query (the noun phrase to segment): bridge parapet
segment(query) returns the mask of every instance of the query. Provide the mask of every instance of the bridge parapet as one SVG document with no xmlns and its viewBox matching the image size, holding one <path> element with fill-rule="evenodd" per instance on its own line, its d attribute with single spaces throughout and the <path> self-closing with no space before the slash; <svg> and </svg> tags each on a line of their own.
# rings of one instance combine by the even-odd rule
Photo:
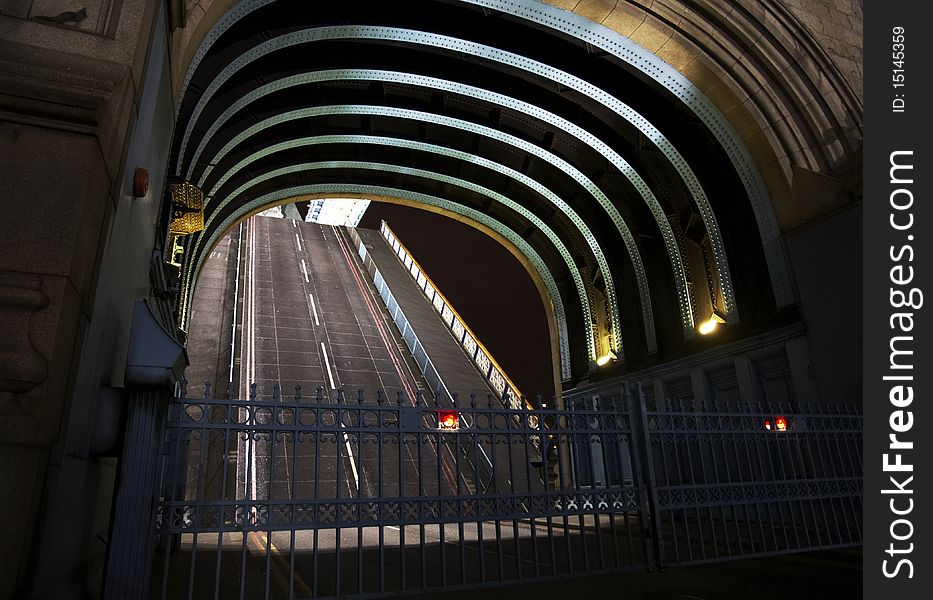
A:
<svg viewBox="0 0 933 600">
<path fill-rule="evenodd" d="M 496 394 L 504 399 L 508 397 L 508 404 L 516 409 L 521 406 L 523 396 L 517 387 L 509 378 L 503 369 L 443 294 L 384 220 L 380 222 L 380 232 L 415 282 L 459 343 Z"/>
</svg>

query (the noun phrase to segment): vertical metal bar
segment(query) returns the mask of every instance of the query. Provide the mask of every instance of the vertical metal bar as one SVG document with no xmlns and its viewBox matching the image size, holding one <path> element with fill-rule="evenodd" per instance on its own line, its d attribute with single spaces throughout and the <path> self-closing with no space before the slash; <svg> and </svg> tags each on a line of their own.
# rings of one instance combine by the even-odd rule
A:
<svg viewBox="0 0 933 600">
<path fill-rule="evenodd" d="M 640 453 L 644 462 L 644 473 L 646 477 L 648 507 L 651 514 L 652 537 L 654 542 L 654 554 L 655 564 L 659 570 L 663 569 L 665 562 L 663 540 L 663 535 L 657 490 L 657 478 L 652 450 L 645 398 L 640 382 L 635 389 L 635 395 L 633 399 L 630 384 L 625 383 L 625 394 L 630 400 L 635 411 L 636 418 L 633 424 L 633 433 L 637 436 L 636 447 L 641 449 Z M 659 434 L 659 438 L 663 448 L 663 436 Z"/>
<path fill-rule="evenodd" d="M 681 405 L 681 420 L 683 426 L 675 435 L 674 447 L 677 448 L 677 439 L 679 438 L 687 457 L 687 472 L 688 482 L 691 486 L 696 487 L 701 483 L 705 483 L 705 478 L 701 481 L 694 472 L 693 467 L 693 448 L 691 447 L 690 440 L 686 425 L 686 415 Z M 703 537 L 703 516 L 700 511 L 699 503 L 693 504 L 693 512 L 696 518 L 697 538 L 700 544 L 700 559 L 706 559 L 706 543 Z M 693 553 L 693 545 L 691 540 L 688 547 L 691 560 L 695 560 Z M 688 526 L 687 531 L 688 540 L 690 537 L 690 529 Z"/>
<path fill-rule="evenodd" d="M 782 515 L 782 524 L 784 524 L 783 517 L 783 511 L 786 506 L 791 522 L 790 528 L 793 533 L 795 550 L 801 548 L 799 532 L 799 527 L 797 523 L 797 519 L 794 513 L 794 504 L 792 498 L 784 498 L 781 505 Z M 805 462 L 804 453 L 800 443 L 801 439 L 797 434 L 793 434 L 797 452 L 796 453 L 800 458 L 802 467 L 805 467 L 804 462 Z M 804 476 L 808 475 L 812 476 L 812 464 L 810 464 L 810 468 L 805 470 Z M 785 537 L 790 547 L 790 544 L 786 530 L 787 528 L 785 523 Z M 806 473 L 806 471 L 811 471 L 811 473 Z"/>
<path fill-rule="evenodd" d="M 525 409 L 527 405 L 524 398 L 520 398 L 520 416 L 522 420 L 520 434 L 524 439 L 525 469 L 526 492 L 531 499 L 532 505 L 527 507 L 530 515 L 530 536 L 531 540 L 534 574 L 536 578 L 540 576 L 540 568 L 539 553 L 537 545 L 536 524 L 534 505 L 534 473 L 531 461 L 531 452 L 533 431 L 530 426 L 531 413 Z M 540 435 L 539 438 L 539 452 L 540 450 Z"/>
<path fill-rule="evenodd" d="M 248 522 L 253 519 L 255 507 L 251 492 L 252 486 L 252 470 L 250 466 L 253 460 L 253 444 L 256 432 L 255 427 L 255 407 L 253 402 L 247 402 L 247 420 L 246 425 L 247 459 L 245 463 L 246 476 L 244 492 L 244 497 L 248 501 L 245 505 L 247 511 L 243 516 L 247 521 L 244 525 L 241 553 L 241 567 L 240 600 L 245 600 L 247 565 L 247 547 L 252 523 Z M 252 384 L 252 390 L 250 394 L 251 400 L 255 401 L 255 384 Z"/>
<path fill-rule="evenodd" d="M 787 438 L 788 432 L 779 434 L 777 441 L 779 445 L 778 452 L 782 460 L 782 475 L 786 474 L 787 469 L 783 468 L 784 459 L 783 461 L 784 452 L 781 451 L 780 446 L 782 445 L 786 447 L 789 463 L 789 469 L 791 472 L 791 479 L 796 482 L 800 480 L 790 448 L 790 440 Z M 777 498 L 775 502 L 776 507 L 780 520 L 780 528 L 783 534 L 784 544 L 779 550 L 785 550 L 789 548 L 790 544 L 786 524 L 784 518 L 784 499 Z"/>
<path fill-rule="evenodd" d="M 406 497 L 404 482 L 404 474 L 402 448 L 405 443 L 404 435 L 400 430 L 397 434 L 399 439 L 398 450 L 398 493 L 400 500 L 400 513 L 401 521 L 399 526 L 400 544 L 400 591 L 406 590 L 406 540 L 406 527 L 404 513 L 401 513 L 401 499 Z M 400 423 L 401 415 L 402 393 L 400 390 L 396 395 L 398 412 L 396 416 L 396 423 Z"/>
<path fill-rule="evenodd" d="M 710 460 L 713 478 L 717 485 L 731 485 L 734 481 L 730 473 L 729 465 L 730 457 L 727 447 L 728 442 L 732 439 L 732 435 L 718 435 L 719 441 L 718 446 L 712 446 L 718 434 L 710 433 L 710 422 L 717 421 L 716 429 L 718 429 L 718 410 L 711 416 L 708 412 L 704 412 L 702 416 L 706 423 L 704 438 L 708 440 L 710 448 L 718 449 L 718 453 L 711 449 Z M 725 547 L 726 556 L 732 555 L 728 529 L 728 518 L 726 506 L 719 504 L 718 509 L 719 516 L 722 523 L 722 530 Z M 720 549 L 716 531 L 715 518 L 712 505 L 709 509 L 710 527 L 713 537 L 713 544 L 716 557 L 720 557 Z M 701 468 L 707 473 L 707 468 L 701 452 Z M 719 460 L 720 458 L 725 471 L 724 478 L 720 473 Z"/>
<path fill-rule="evenodd" d="M 629 464 L 632 468 L 632 485 L 637 498 L 635 509 L 642 536 L 639 543 L 643 553 L 643 558 L 646 565 L 652 564 L 648 547 L 650 543 L 645 534 L 647 528 L 643 525 L 646 517 L 646 498 L 645 485 L 646 479 L 642 471 L 642 452 L 651 452 L 650 443 L 643 447 L 639 445 L 635 430 L 639 421 L 637 412 L 634 408 L 631 396 L 623 390 L 623 408 L 628 419 L 628 428 L 625 442 L 628 447 Z M 628 548 L 630 564 L 635 565 L 635 551 L 632 530 L 632 517 L 628 506 L 623 504 L 624 531 Z M 625 502 L 625 490 L 622 489 L 622 501 Z"/>
<path fill-rule="evenodd" d="M 562 532 L 567 560 L 569 574 L 574 573 L 573 562 L 573 557 L 570 540 L 570 531 L 568 514 L 569 510 L 568 501 L 568 492 L 574 492 L 574 482 L 567 482 L 565 475 L 565 459 L 570 459 L 567 455 L 571 446 L 574 442 L 574 437 L 572 431 L 573 426 L 570 413 L 565 410 L 560 413 L 562 418 L 558 422 L 558 434 L 556 447 L 558 471 L 558 488 L 561 493 L 558 497 L 560 501 L 560 508 L 562 523 Z M 563 428 L 559 425 L 562 420 L 566 425 L 566 433 L 560 433 Z"/>
<path fill-rule="evenodd" d="M 741 438 L 746 460 L 746 475 L 751 479 L 752 473 L 761 473 L 760 468 L 760 463 L 756 464 L 749 449 L 749 443 L 750 439 L 754 443 L 756 432 L 749 435 L 742 435 Z M 751 547 L 749 552 L 752 554 L 756 553 L 755 540 L 750 513 L 749 503 L 745 502 L 742 505 L 746 523 L 746 528 L 748 535 L 748 540 Z"/>
<path fill-rule="evenodd" d="M 481 475 L 478 469 L 479 461 L 480 446 L 483 434 L 475 430 L 471 437 L 474 471 L 474 484 L 477 506 L 477 519 L 476 523 L 477 535 L 478 556 L 480 571 L 480 583 L 486 583 L 485 555 L 483 529 L 485 521 L 483 512 L 483 499 L 480 494 L 486 495 L 489 489 L 481 489 L 480 483 Z M 471 394 L 470 399 L 470 405 L 472 420 L 475 428 L 478 423 L 477 399 L 475 394 Z"/>
<path fill-rule="evenodd" d="M 294 596 L 296 569 L 295 561 L 296 549 L 296 531 L 297 525 L 296 514 L 297 506 L 295 505 L 296 495 L 296 484 L 298 477 L 299 462 L 297 445 L 298 431 L 292 431 L 292 469 L 289 493 L 289 518 L 290 522 L 289 551 L 289 587 L 288 594 L 289 600 L 293 600 Z M 298 414 L 296 409 L 295 416 L 295 423 L 297 426 L 297 418 Z"/>
<path fill-rule="evenodd" d="M 551 493 L 550 470 L 548 457 L 553 435 L 547 432 L 552 428 L 547 425 L 551 420 L 556 421 L 557 417 L 553 410 L 547 411 L 539 396 L 539 414 L 538 427 L 541 445 L 543 495 L 544 503 L 551 576 L 557 577 L 557 565 L 556 550 L 554 542 L 553 519 L 552 514 L 554 509 L 553 504 L 555 496 Z M 553 406 L 558 406 L 555 398 Z"/>
<path fill-rule="evenodd" d="M 318 385 L 313 409 L 315 430 L 311 433 L 314 441 L 314 472 L 313 487 L 314 513 L 312 521 L 314 527 L 312 533 L 312 597 L 318 597 L 318 583 L 321 578 L 319 571 L 319 540 L 321 520 L 320 513 L 321 447 L 321 438 L 324 432 L 321 426 L 321 408 L 323 393 L 323 387 Z"/>
<path fill-rule="evenodd" d="M 768 461 L 770 476 L 768 480 L 777 481 L 779 472 L 775 465 L 774 453 L 771 448 L 774 443 L 774 435 L 765 435 L 765 451 Z M 771 551 L 777 550 L 777 541 L 776 534 L 774 530 L 774 523 L 770 505 L 765 500 L 764 506 L 773 544 Z M 755 503 L 760 506 L 761 502 Z M 764 548 L 767 550 L 767 543 Z"/>
<path fill-rule="evenodd" d="M 714 450 L 713 439 L 707 434 L 697 431 L 696 436 L 700 470 L 703 484 L 712 484 L 720 487 L 724 484 L 719 478 L 716 466 L 716 454 Z M 712 540 L 713 558 L 719 558 L 719 552 L 713 508 L 709 503 L 706 508 L 706 516 L 709 522 L 709 529 Z M 711 458 L 711 466 L 708 470 L 704 456 L 704 446 L 710 450 Z M 708 558 L 705 546 L 701 528 L 700 533 L 701 549 L 704 558 Z M 700 414 L 694 413 L 695 424 Z M 698 509 L 698 521 L 702 522 L 701 516 Z"/>
<path fill-rule="evenodd" d="M 461 432 L 459 431 L 454 435 L 455 445 L 455 453 L 454 457 L 456 478 L 456 488 L 455 492 L 458 509 L 458 551 L 460 562 L 460 585 L 466 585 L 466 563 L 464 533 L 464 529 L 463 492 L 461 484 L 463 477 L 462 473 L 461 460 L 462 445 L 461 442 Z M 458 394 L 454 394 L 453 400 L 454 408 L 457 409 Z"/>
<path fill-rule="evenodd" d="M 335 411 L 335 420 L 333 430 L 336 453 L 335 509 L 335 596 L 341 596 L 341 582 L 342 552 L 341 547 L 342 537 L 341 520 L 341 485 L 344 481 L 342 470 L 343 458 L 341 454 L 342 416 L 343 387 L 340 387 L 337 392 Z M 348 492 L 348 498 L 352 498 L 352 491 L 347 480 Z"/>
<path fill-rule="evenodd" d="M 497 555 L 498 577 L 500 582 L 505 580 L 504 565 L 504 555 L 501 526 L 501 515 L 499 510 L 502 491 L 500 484 L 499 462 L 497 448 L 498 431 L 495 416 L 492 396 L 487 393 L 487 407 L 491 432 L 491 446 L 490 451 L 493 473 L 492 477 L 493 491 L 495 498 L 496 513 L 494 522 L 495 528 Z"/>
<path fill-rule="evenodd" d="M 425 523 L 424 504 L 422 499 L 422 509 L 419 518 L 419 540 L 421 564 L 421 589 L 427 588 L 427 564 L 425 532 Z M 417 433 L 418 439 L 418 475 L 420 495 L 423 498 L 427 496 L 425 488 L 423 454 L 422 448 L 427 442 L 429 435 L 422 430 Z"/>
<path fill-rule="evenodd" d="M 199 457 L 197 470 L 195 474 L 195 516 L 200 518 L 204 499 L 203 481 L 204 459 L 206 453 L 205 444 L 207 415 L 206 412 L 208 407 L 206 403 L 200 405 L 202 409 L 201 418 L 201 427 L 198 429 L 199 433 Z M 193 599 L 194 584 L 196 565 L 199 518 L 196 518 L 195 525 L 195 529 L 192 535 L 192 545 L 189 578 L 188 595 L 189 600 Z M 189 444 L 187 447 L 187 451 L 190 456 L 191 449 Z"/>
<path fill-rule="evenodd" d="M 728 481 L 737 483 L 742 482 L 742 471 L 739 462 L 741 460 L 736 441 L 738 437 L 743 434 L 731 430 L 723 431 L 723 423 L 729 423 L 727 409 L 724 413 L 716 415 L 715 419 L 717 432 L 721 435 L 728 438 L 731 444 L 728 454 L 731 458 L 735 458 L 735 473 L 732 473 L 729 468 L 729 461 L 726 462 L 726 477 Z M 739 514 L 739 504 L 733 504 L 730 508 L 733 518 L 733 523 L 736 535 L 735 539 L 738 546 L 738 549 L 735 555 L 743 555 L 742 535 Z M 727 551 L 730 555 L 734 555 L 731 548 L 729 530 L 724 526 Z"/>
<path fill-rule="evenodd" d="M 606 503 L 606 516 L 610 526 L 610 536 L 613 550 L 614 562 L 613 567 L 617 569 L 620 565 L 620 560 L 615 519 L 615 511 L 612 505 L 612 491 L 615 486 L 621 489 L 621 485 L 615 484 L 612 475 L 611 463 L 608 458 L 608 448 L 613 448 L 618 456 L 619 441 L 617 432 L 610 432 L 606 424 L 606 418 L 612 415 L 614 423 L 619 418 L 619 414 L 612 414 L 608 409 L 603 409 L 599 413 L 602 442 L 600 446 L 602 457 Z M 621 471 L 621 457 L 619 457 L 618 463 Z"/>
<path fill-rule="evenodd" d="M 589 459 L 590 467 L 591 483 L 590 488 L 592 489 L 593 478 L 595 474 L 592 467 L 592 459 L 590 448 L 589 415 L 588 407 L 584 404 L 580 412 L 580 417 L 579 422 L 582 423 L 582 427 L 574 432 L 578 439 L 580 451 Z M 576 508 L 579 528 L 583 562 L 583 568 L 584 572 L 590 572 L 590 567 L 589 554 L 586 539 L 586 528 L 582 502 L 580 502 Z M 584 497 L 582 481 L 576 482 L 576 489 L 581 492 L 579 497 Z"/>
<path fill-rule="evenodd" d="M 516 490 L 516 478 L 515 467 L 513 459 L 513 435 L 511 431 L 511 419 L 516 415 L 510 411 L 505 414 L 507 423 L 509 428 L 506 433 L 506 452 L 508 459 L 509 488 L 512 498 L 509 505 L 514 506 L 517 497 Z M 518 521 L 513 512 L 512 519 L 512 532 L 515 549 L 515 553 L 516 571 L 517 579 L 522 580 L 522 561 L 520 541 L 520 533 L 518 525 Z"/>
<path fill-rule="evenodd" d="M 384 467 L 385 453 L 384 449 L 385 433 L 383 428 L 385 423 L 384 414 L 384 399 L 383 390 L 379 389 L 377 393 L 377 409 L 376 414 L 378 419 L 377 426 L 377 470 L 378 480 L 377 484 L 379 508 L 378 517 L 378 587 L 379 593 L 385 593 L 385 542 L 384 538 L 385 518 L 383 507 L 383 503 L 386 496 L 384 485 Z"/>
<path fill-rule="evenodd" d="M 670 486 L 674 480 L 671 475 L 669 462 L 677 457 L 672 457 L 666 446 L 665 439 L 668 435 L 672 440 L 675 435 L 669 425 L 666 429 L 662 424 L 666 421 L 670 423 L 673 418 L 672 407 L 668 406 L 664 412 L 659 414 L 657 438 L 658 454 L 660 469 L 658 485 Z M 680 556 L 679 513 L 678 509 L 672 506 L 667 509 L 668 518 L 671 534 L 672 557 L 675 563 L 680 561 Z M 647 455 L 654 459 L 654 450 L 650 433 L 646 433 L 647 447 Z M 658 529 L 656 536 L 658 542 L 663 534 L 663 529 Z M 636 397 L 635 402 L 639 402 Z"/>
<path fill-rule="evenodd" d="M 608 489 L 609 485 L 608 481 L 609 465 L 605 458 L 606 434 L 604 415 L 607 411 L 603 408 L 601 399 L 597 398 L 597 403 L 593 405 L 596 412 L 593 416 L 596 421 L 597 428 L 595 432 L 600 446 L 600 453 L 602 461 L 603 481 L 603 488 Z M 602 515 L 599 505 L 599 494 L 595 485 L 595 464 L 593 464 L 594 478 L 593 507 L 593 515 L 599 558 L 600 571 L 606 569 L 605 560 L 604 544 L 602 537 Z M 594 463 L 595 459 L 591 454 L 591 463 Z"/>
<path fill-rule="evenodd" d="M 273 513 L 271 503 L 274 495 L 273 488 L 275 473 L 276 440 L 278 432 L 276 426 L 276 406 L 272 406 L 270 410 L 271 419 L 269 424 L 268 431 L 270 438 L 270 446 L 266 461 L 266 467 L 268 475 L 268 488 L 266 502 L 266 521 L 267 529 L 265 533 L 265 543 L 266 560 L 265 573 L 266 577 L 264 594 L 266 600 L 270 597 L 271 589 L 272 532 L 271 527 Z M 273 398 L 278 397 L 278 384 L 274 384 Z"/>
<path fill-rule="evenodd" d="M 363 595 L 363 502 L 362 504 L 365 472 L 365 466 L 363 448 L 363 416 L 362 405 L 364 401 L 363 390 L 358 390 L 358 404 L 356 409 L 357 445 L 358 454 L 359 474 L 358 489 L 357 494 L 358 504 L 357 508 L 359 517 L 357 531 L 357 575 L 358 593 Z"/>
<path fill-rule="evenodd" d="M 227 498 L 228 472 L 228 460 L 230 433 L 229 425 L 231 424 L 232 406 L 230 403 L 230 392 L 228 391 L 227 403 L 223 407 L 225 416 L 224 423 L 227 426 L 224 431 L 224 448 L 221 456 L 222 464 L 222 475 L 220 499 L 223 503 L 219 509 L 221 512 L 219 523 L 221 529 L 218 534 L 215 571 L 214 592 L 214 600 L 219 600 L 219 592 L 221 577 L 221 570 L 223 539 L 223 534 L 222 527 L 225 522 L 224 513 Z"/>
<path fill-rule="evenodd" d="M 435 438 L 436 469 L 438 504 L 439 510 L 438 514 L 439 550 L 441 565 L 441 583 L 442 587 L 446 587 L 447 580 L 446 565 L 446 548 L 444 516 L 443 499 L 444 494 L 442 490 L 443 483 L 442 468 L 444 443 L 440 431 L 434 434 Z"/>
</svg>

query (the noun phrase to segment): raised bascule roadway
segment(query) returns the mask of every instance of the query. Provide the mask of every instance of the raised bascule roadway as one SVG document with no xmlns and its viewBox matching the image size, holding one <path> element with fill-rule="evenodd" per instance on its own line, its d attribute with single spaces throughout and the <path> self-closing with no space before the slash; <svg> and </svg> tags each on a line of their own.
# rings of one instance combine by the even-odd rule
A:
<svg viewBox="0 0 933 600">
<path fill-rule="evenodd" d="M 230 233 L 215 249 L 205 269 L 204 285 L 196 299 L 190 334 L 199 354 L 190 374 L 245 401 L 236 422 L 269 425 L 276 406 L 334 406 L 314 416 L 343 429 L 330 435 L 301 430 L 304 420 L 291 416 L 294 432 L 264 436 L 258 433 L 188 442 L 187 465 L 175 465 L 175 489 L 167 496 L 256 502 L 266 506 L 303 499 L 329 499 L 342 504 L 367 499 L 459 496 L 464 494 L 528 492 L 542 488 L 537 450 L 483 437 L 379 433 L 367 434 L 357 429 L 367 418 L 388 427 L 407 425 L 385 421 L 387 414 L 356 410 L 365 406 L 417 408 L 485 407 L 499 409 L 517 401 L 494 392 L 453 334 L 380 231 L 349 229 L 285 219 L 252 217 Z M 406 547 L 406 527 L 390 527 L 353 532 L 261 532 L 216 544 L 217 537 L 180 543 L 212 556 L 220 545 L 225 552 L 240 548 L 245 563 L 254 563 L 253 553 L 281 556 L 280 547 L 308 564 L 305 572 L 316 572 L 317 561 L 329 561 L 345 547 Z M 490 522 L 465 533 L 462 527 L 417 527 L 408 533 L 418 545 L 444 544 L 447 536 L 482 546 L 483 537 L 503 543 L 498 524 Z M 270 519 L 263 508 L 239 509 L 235 518 L 258 526 Z M 438 430 L 439 416 L 411 411 L 415 429 Z M 272 577 L 290 570 L 275 560 L 266 565 Z M 297 576 L 290 583 L 311 592 L 314 585 Z M 514 539 L 530 536 L 529 528 L 515 524 Z M 426 569 L 425 557 L 408 557 Z M 472 425 L 472 415 L 462 415 L 464 426 Z M 227 569 L 241 562 L 230 557 Z M 423 376 L 427 364 L 431 383 Z"/>
</svg>

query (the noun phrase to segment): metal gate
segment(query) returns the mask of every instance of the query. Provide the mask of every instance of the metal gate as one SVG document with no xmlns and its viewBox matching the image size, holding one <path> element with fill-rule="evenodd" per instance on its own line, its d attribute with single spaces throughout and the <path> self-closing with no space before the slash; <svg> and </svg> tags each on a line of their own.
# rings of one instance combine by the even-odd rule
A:
<svg viewBox="0 0 933 600">
<path fill-rule="evenodd" d="M 456 401 L 455 407 L 439 408 L 383 395 L 327 398 L 320 389 L 314 398 L 281 398 L 277 388 L 269 399 L 209 399 L 176 398 L 169 409 L 158 520 L 158 544 L 150 586 L 153 598 L 312 598 L 479 586 L 511 581 L 662 566 L 861 543 L 861 416 L 852 412 L 814 413 L 674 410 L 648 412 L 639 388 L 625 389 L 618 396 L 568 400 L 566 406 L 513 409 L 493 398 Z"/>
</svg>

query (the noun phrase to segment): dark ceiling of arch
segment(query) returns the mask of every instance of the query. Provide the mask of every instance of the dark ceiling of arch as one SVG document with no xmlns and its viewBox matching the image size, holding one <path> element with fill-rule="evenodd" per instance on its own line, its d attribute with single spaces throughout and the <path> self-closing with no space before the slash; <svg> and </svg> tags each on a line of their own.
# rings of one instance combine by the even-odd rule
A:
<svg viewBox="0 0 933 600">
<path fill-rule="evenodd" d="M 569 218 L 538 192 L 497 171 L 441 154 L 389 144 L 331 143 L 300 145 L 258 158 L 214 189 L 231 167 L 252 154 L 288 140 L 329 135 L 377 136 L 418 142 L 477 155 L 532 178 L 570 205 L 588 226 L 605 256 L 617 293 L 627 369 L 657 358 L 649 351 L 632 261 L 615 225 L 586 189 L 563 169 L 499 140 L 425 120 L 369 114 L 328 114 L 289 121 L 262 129 L 228 151 L 217 164 L 209 165 L 212 156 L 244 130 L 277 114 L 313 107 L 353 105 L 396 108 L 435 114 L 492 128 L 541 147 L 579 170 L 609 198 L 633 233 L 649 285 L 659 356 L 682 350 L 685 344 L 671 261 L 656 220 L 631 182 L 601 154 L 565 131 L 521 111 L 454 92 L 394 81 L 328 80 L 292 86 L 256 99 L 234 114 L 209 138 L 193 166 L 190 158 L 213 124 L 236 102 L 258 87 L 302 73 L 348 69 L 388 71 L 443 79 L 498 93 L 539 107 L 584 129 L 624 158 L 646 182 L 681 237 L 703 237 L 693 226 L 698 211 L 684 182 L 661 151 L 625 119 L 589 97 L 534 74 L 490 60 L 435 47 L 385 40 L 323 40 L 282 48 L 245 65 L 218 89 L 197 117 L 184 155 L 179 159 L 182 136 L 203 93 L 226 66 L 256 45 L 299 30 L 328 26 L 368 25 L 429 32 L 502 49 L 566 71 L 617 97 L 642 114 L 674 144 L 698 177 L 719 222 L 742 322 L 761 320 L 773 312 L 773 302 L 755 221 L 744 190 L 729 161 L 707 128 L 672 95 L 612 56 L 572 39 L 513 17 L 454 2 L 411 0 L 399 11 L 397 3 L 352 1 L 316 4 L 282 0 L 260 8 L 228 29 L 212 46 L 195 71 L 180 105 L 171 162 L 196 182 L 212 166 L 201 188 L 214 191 L 207 207 L 211 228 L 185 242 L 191 248 L 247 201 L 276 190 L 317 183 L 370 185 L 435 195 L 489 215 L 526 240 L 542 258 L 555 281 L 564 304 L 574 377 L 585 375 L 592 365 L 586 354 L 587 322 L 568 266 L 551 241 L 528 218 L 472 190 L 422 176 L 343 164 L 396 165 L 473 182 L 510 198 L 528 209 L 560 237 L 586 281 L 598 290 L 606 284 L 591 248 Z M 248 182 L 278 169 L 284 172 L 252 186 L 233 199 L 230 194 Z M 319 168 L 285 172 L 289 166 L 317 163 Z M 217 211 L 220 197 L 230 201 Z"/>
</svg>

